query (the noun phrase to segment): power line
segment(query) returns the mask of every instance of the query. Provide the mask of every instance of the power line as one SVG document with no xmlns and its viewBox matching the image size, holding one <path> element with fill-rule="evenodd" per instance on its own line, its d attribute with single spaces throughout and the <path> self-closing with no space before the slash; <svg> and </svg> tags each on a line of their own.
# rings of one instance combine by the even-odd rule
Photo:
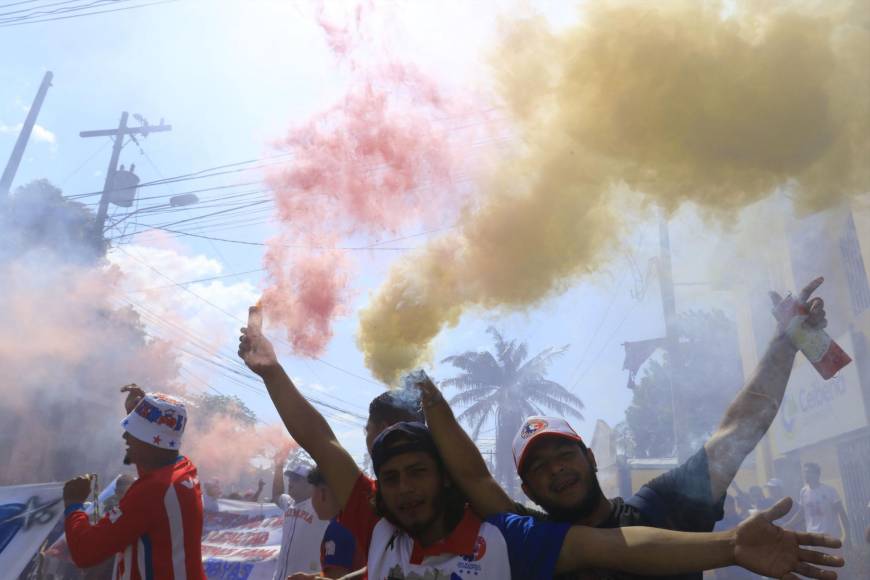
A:
<svg viewBox="0 0 870 580">
<path fill-rule="evenodd" d="M 181 175 L 141 183 L 137 185 L 138 189 L 155 186 L 188 181 L 244 172 L 280 164 L 282 162 L 269 163 L 247 167 L 238 167 L 244 165 L 248 165 L 274 159 L 285 158 L 292 156 L 292 152 L 273 156 L 248 160 L 220 165 Z M 85 193 L 65 197 L 68 199 L 76 199 L 101 195 L 102 191 Z"/>
<path fill-rule="evenodd" d="M 189 329 L 165 319 L 147 308 L 124 297 L 123 300 L 138 311 L 153 324 L 158 325 L 179 333 L 183 336 L 189 345 L 201 349 L 206 355 L 197 354 L 177 344 L 175 348 L 201 362 L 213 366 L 223 378 L 255 394 L 265 397 L 266 395 L 262 385 L 249 383 L 251 378 L 246 366 L 236 358 L 222 354 L 219 349 L 212 349 L 205 340 L 198 336 Z M 306 393 L 306 398 L 318 405 L 363 421 L 367 421 L 367 417 L 312 396 Z M 214 357 L 226 361 L 225 363 L 218 362 Z M 323 394 L 332 398 L 337 398 L 325 393 Z M 341 399 L 340 402 L 352 404 Z"/>
<path fill-rule="evenodd" d="M 186 292 L 232 319 L 246 325 L 246 321 L 236 316 L 204 298 L 186 287 L 179 284 L 143 260 L 140 259 L 119 247 L 115 248 L 135 260 L 165 279 Z M 383 386 L 377 382 L 342 368 L 319 357 L 313 355 L 314 360 L 350 376 L 354 377 L 365 382 L 381 387 Z M 292 346 L 285 340 L 279 338 L 278 341 L 288 346 Z"/>
<path fill-rule="evenodd" d="M 26 8 L 21 8 L 7 12 L 0 12 L 0 17 L 29 12 L 29 16 L 47 15 L 59 13 L 63 11 L 63 9 L 51 11 L 38 11 L 41 9 L 55 6 L 66 5 L 75 3 L 79 3 L 80 5 L 78 9 L 83 9 L 91 7 L 95 4 L 111 2 L 115 0 L 97 0 L 88 5 L 81 5 L 82 0 L 63 0 Z M 71 9 L 75 9 L 75 7 L 71 7 Z"/>
<path fill-rule="evenodd" d="M 159 286 L 131 291 L 127 293 L 142 293 L 157 290 L 171 288 L 177 286 L 194 284 L 241 276 L 254 273 L 258 273 L 266 271 L 265 268 L 260 268 L 251 270 L 203 278 L 170 284 L 169 285 Z"/>
<path fill-rule="evenodd" d="M 178 2 L 180 0 L 155 0 L 136 5 L 109 9 L 85 12 L 89 7 L 80 8 L 76 11 L 77 13 L 45 18 L 35 18 L 32 16 L 24 16 L 16 18 L 11 18 L 4 21 L 0 21 L 0 28 L 5 27 L 23 26 L 23 25 L 47 22 L 77 18 L 94 15 L 116 12 L 131 10 L 162 4 Z M 116 3 L 134 1 L 136 0 L 112 0 Z"/>
</svg>

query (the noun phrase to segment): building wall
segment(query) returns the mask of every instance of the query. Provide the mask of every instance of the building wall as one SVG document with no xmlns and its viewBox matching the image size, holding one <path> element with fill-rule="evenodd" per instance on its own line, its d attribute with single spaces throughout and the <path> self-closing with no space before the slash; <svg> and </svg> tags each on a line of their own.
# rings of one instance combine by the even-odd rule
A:
<svg viewBox="0 0 870 580">
<path fill-rule="evenodd" d="M 811 461 L 821 465 L 823 481 L 837 489 L 853 520 L 853 535 L 870 515 L 864 507 L 870 499 L 870 485 L 853 469 L 845 480 L 840 463 L 842 452 L 850 442 L 870 436 L 868 421 L 870 400 L 870 359 L 867 352 L 866 337 L 870 336 L 870 282 L 864 264 L 864 249 L 870 249 L 870 211 L 854 211 L 844 208 L 799 219 L 789 219 L 776 202 L 770 202 L 761 209 L 769 213 L 767 247 L 757 255 L 755 263 L 747 265 L 747 273 L 738 292 L 737 324 L 745 375 L 749 376 L 760 358 L 773 331 L 769 302 L 760 299 L 771 289 L 799 289 L 817 275 L 825 276 L 825 282 L 817 294 L 825 298 L 829 334 L 837 339 L 855 361 L 828 382 L 822 380 L 803 355 L 799 354 L 782 407 L 769 433 L 758 447 L 758 468 L 744 475 L 752 484 L 761 485 L 770 477 L 778 477 L 784 481 L 787 493 L 796 494 L 802 485 L 800 470 L 802 464 Z M 869 457 L 858 457 L 859 462 L 866 461 L 866 475 L 870 480 L 870 461 Z"/>
</svg>

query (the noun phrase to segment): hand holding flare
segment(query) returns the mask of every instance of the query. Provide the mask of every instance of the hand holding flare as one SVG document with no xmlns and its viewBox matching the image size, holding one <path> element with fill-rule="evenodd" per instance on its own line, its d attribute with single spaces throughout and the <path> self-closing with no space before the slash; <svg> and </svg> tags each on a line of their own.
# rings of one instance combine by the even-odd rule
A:
<svg viewBox="0 0 870 580">
<path fill-rule="evenodd" d="M 240 329 L 241 333 L 238 355 L 252 371 L 261 377 L 273 370 L 280 367 L 272 344 L 262 333 L 263 316 L 260 304 L 249 307 L 248 325 Z"/>
</svg>

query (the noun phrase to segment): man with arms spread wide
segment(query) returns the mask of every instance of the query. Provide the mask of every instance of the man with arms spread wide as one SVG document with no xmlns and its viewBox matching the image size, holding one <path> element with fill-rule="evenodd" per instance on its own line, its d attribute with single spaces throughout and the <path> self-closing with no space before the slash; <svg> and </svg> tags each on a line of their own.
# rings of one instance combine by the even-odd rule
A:
<svg viewBox="0 0 870 580">
<path fill-rule="evenodd" d="M 643 486 L 636 495 L 627 500 L 605 497 L 597 480 L 595 458 L 579 436 L 564 419 L 553 417 L 529 417 L 514 440 L 514 460 L 526 495 L 545 509 L 546 513 L 534 512 L 512 501 L 489 473 L 474 444 L 456 421 L 449 407 L 431 382 L 422 384 L 426 417 L 448 469 L 477 512 L 484 517 L 506 511 L 535 514 L 549 520 L 606 528 L 645 526 L 687 531 L 710 531 L 722 515 L 722 507 L 726 491 L 741 464 L 770 426 L 781 404 L 797 351 L 786 330 L 788 320 L 779 320 L 779 331 L 768 347 L 755 373 L 730 405 L 718 429 L 699 451 L 678 467 Z M 823 280 L 818 277 L 800 293 L 799 300 L 807 314 L 796 322 L 813 328 L 823 328 L 827 325 L 821 298 L 809 299 Z M 578 577 L 609 579 L 630 576 L 606 570 L 598 570 Z M 775 306 L 782 300 L 776 293 L 770 293 Z M 700 579 L 701 575 L 696 573 L 677 577 Z"/>
</svg>

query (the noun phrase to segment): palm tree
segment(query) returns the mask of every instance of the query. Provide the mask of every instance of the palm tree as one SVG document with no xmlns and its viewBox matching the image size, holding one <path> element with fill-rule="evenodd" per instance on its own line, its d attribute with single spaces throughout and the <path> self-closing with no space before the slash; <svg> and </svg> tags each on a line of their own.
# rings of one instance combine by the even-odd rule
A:
<svg viewBox="0 0 870 580">
<path fill-rule="evenodd" d="M 496 476 L 513 497 L 517 480 L 512 455 L 512 443 L 525 418 L 532 415 L 546 415 L 548 410 L 565 417 L 572 416 L 582 420 L 581 410 L 584 406 L 581 400 L 562 385 L 546 378 L 548 368 L 555 358 L 565 353 L 568 346 L 547 348 L 529 359 L 527 344 L 507 341 L 495 328 L 490 327 L 486 330 L 493 338 L 496 351 L 470 351 L 445 358 L 442 362 L 449 363 L 463 371 L 460 375 L 444 380 L 443 385 L 460 390 L 450 401 L 451 406 L 464 408 L 458 419 L 473 428 L 472 438 L 477 442 L 482 428 L 491 418 L 495 420 L 496 438 Z"/>
</svg>

